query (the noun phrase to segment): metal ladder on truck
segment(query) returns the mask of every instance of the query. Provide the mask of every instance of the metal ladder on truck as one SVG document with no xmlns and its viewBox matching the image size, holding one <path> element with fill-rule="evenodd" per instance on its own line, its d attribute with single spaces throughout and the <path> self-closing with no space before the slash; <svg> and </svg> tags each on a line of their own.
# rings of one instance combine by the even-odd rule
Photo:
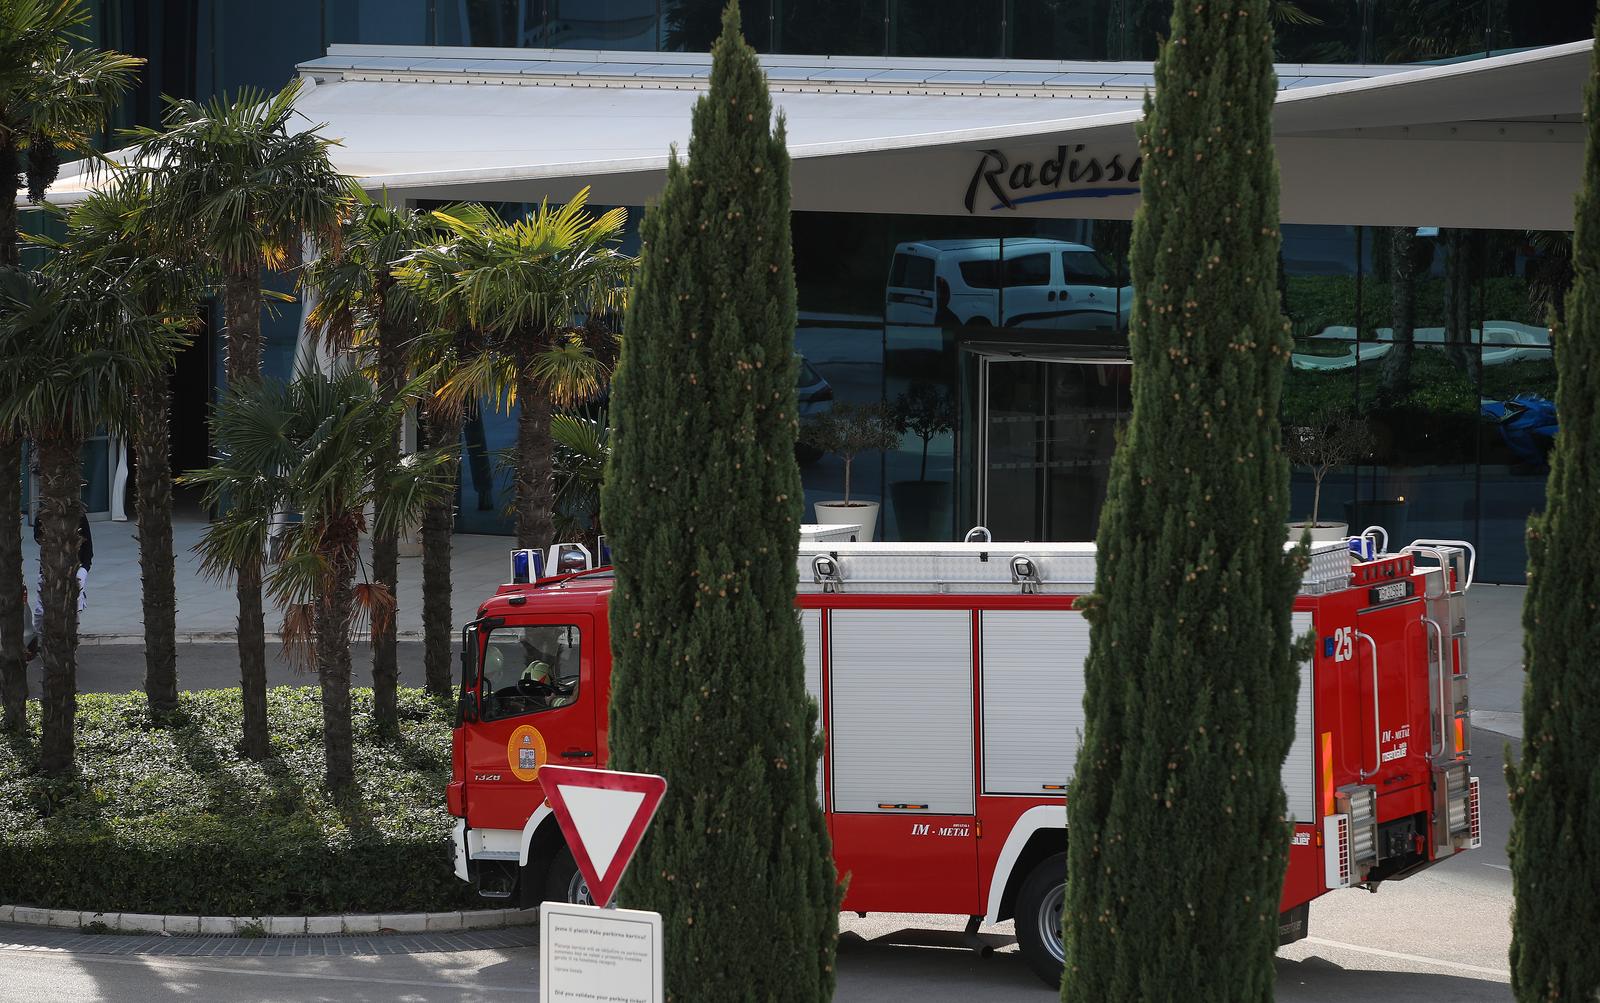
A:
<svg viewBox="0 0 1600 1003">
<path fill-rule="evenodd" d="M 1481 845 L 1478 781 L 1470 776 L 1469 762 L 1471 741 L 1466 596 L 1475 572 L 1475 549 L 1466 541 L 1421 539 L 1403 548 L 1400 552 L 1438 562 L 1438 575 L 1428 575 L 1425 596 L 1429 642 L 1431 732 L 1430 756 L 1434 777 L 1434 815 L 1437 823 L 1433 827 L 1436 856 Z"/>
</svg>

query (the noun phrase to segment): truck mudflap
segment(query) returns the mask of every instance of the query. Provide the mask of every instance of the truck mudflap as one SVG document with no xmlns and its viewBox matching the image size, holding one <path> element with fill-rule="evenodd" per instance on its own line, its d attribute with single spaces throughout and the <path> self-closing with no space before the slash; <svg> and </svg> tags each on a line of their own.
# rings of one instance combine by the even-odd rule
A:
<svg viewBox="0 0 1600 1003">
<path fill-rule="evenodd" d="M 1306 938 L 1308 934 L 1310 902 L 1306 902 L 1280 914 L 1278 924 L 1278 945 L 1283 946 Z"/>
<path fill-rule="evenodd" d="M 466 837 L 466 824 L 464 819 L 457 818 L 452 829 L 452 836 L 454 872 L 457 878 L 463 881 L 470 881 L 467 859 Z"/>
</svg>

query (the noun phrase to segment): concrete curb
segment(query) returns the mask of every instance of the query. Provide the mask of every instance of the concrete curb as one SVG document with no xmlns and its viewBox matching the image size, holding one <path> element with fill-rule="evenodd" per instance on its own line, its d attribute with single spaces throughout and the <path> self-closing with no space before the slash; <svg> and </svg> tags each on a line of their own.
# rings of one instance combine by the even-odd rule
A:
<svg viewBox="0 0 1600 1003">
<path fill-rule="evenodd" d="M 397 933 L 453 932 L 530 925 L 537 922 L 538 910 L 503 909 L 432 913 L 241 917 L 149 914 L 48 909 L 0 904 L 0 923 L 80 930 L 96 922 L 105 925 L 107 932 L 202 936 L 328 936 Z"/>
<path fill-rule="evenodd" d="M 1519 741 L 1523 741 L 1523 714 L 1518 712 L 1479 710 L 1473 709 L 1470 713 L 1472 727 L 1490 731 Z"/>
</svg>

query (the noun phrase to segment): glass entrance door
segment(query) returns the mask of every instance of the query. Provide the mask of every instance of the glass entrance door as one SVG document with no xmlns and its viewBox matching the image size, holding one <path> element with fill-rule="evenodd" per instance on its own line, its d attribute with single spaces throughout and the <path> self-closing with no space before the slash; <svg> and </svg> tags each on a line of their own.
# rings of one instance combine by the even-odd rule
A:
<svg viewBox="0 0 1600 1003">
<path fill-rule="evenodd" d="M 978 494 L 978 523 L 987 526 L 996 540 L 1093 541 L 1105 495 L 1117 428 L 1130 416 L 1130 366 L 1126 360 L 1063 360 L 986 356 L 979 363 L 981 478 Z"/>
</svg>

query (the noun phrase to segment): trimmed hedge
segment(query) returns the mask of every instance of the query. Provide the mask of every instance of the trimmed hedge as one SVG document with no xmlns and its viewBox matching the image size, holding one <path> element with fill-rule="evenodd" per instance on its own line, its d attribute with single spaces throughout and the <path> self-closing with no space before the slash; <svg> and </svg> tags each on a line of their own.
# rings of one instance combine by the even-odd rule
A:
<svg viewBox="0 0 1600 1003">
<path fill-rule="evenodd" d="M 238 690 L 185 693 L 173 721 L 163 728 L 149 719 L 143 694 L 78 696 L 78 777 L 57 782 L 34 774 L 38 748 L 33 737 L 0 743 L 0 903 L 105 911 L 246 916 L 431 911 L 469 907 L 479 900 L 453 873 L 444 788 L 450 773 L 450 711 L 418 690 L 400 690 L 401 739 L 382 743 L 372 722 L 370 689 L 354 691 L 357 791 L 337 800 L 323 786 L 320 697 L 315 687 L 279 687 L 268 692 L 274 758 L 258 765 L 234 750 L 242 729 Z"/>
</svg>

